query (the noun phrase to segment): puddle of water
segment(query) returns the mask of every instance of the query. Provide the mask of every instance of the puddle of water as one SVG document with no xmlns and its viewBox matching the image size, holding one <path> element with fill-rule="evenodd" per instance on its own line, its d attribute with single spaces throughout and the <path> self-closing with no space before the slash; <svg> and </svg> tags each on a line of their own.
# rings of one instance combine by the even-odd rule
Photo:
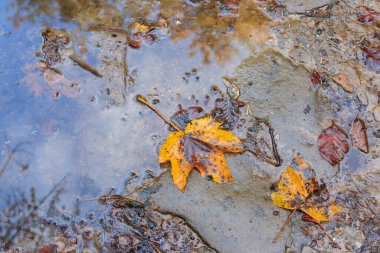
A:
<svg viewBox="0 0 380 253">
<path fill-rule="evenodd" d="M 20 209 L 28 210 L 34 214 L 53 214 L 62 211 L 79 215 L 97 207 L 94 198 L 112 187 L 119 191 L 124 179 L 133 171 L 140 175 L 149 170 L 156 175 L 161 173 L 157 160 L 157 145 L 167 136 L 168 128 L 153 112 L 134 101 L 136 94 L 146 95 L 166 115 L 171 115 L 178 110 L 178 105 L 191 106 L 201 105 L 213 84 L 224 90 L 222 77 L 230 75 L 237 65 L 254 50 L 263 46 L 270 37 L 266 32 L 266 23 L 268 19 L 253 3 L 238 5 L 225 5 L 221 2 L 196 3 L 188 0 L 181 4 L 177 1 L 146 2 L 128 1 L 99 1 L 95 4 L 87 1 L 68 2 L 64 1 L 1 1 L 0 6 L 0 78 L 2 82 L 0 89 L 0 116 L 1 166 L 0 209 L 8 209 L 11 204 L 29 202 L 34 204 L 32 209 L 26 205 L 19 205 Z M 41 50 L 43 43 L 41 32 L 48 27 L 64 29 L 70 34 L 70 44 L 62 46 L 57 52 L 62 55 L 62 60 L 39 71 L 34 64 L 45 59 Z M 150 45 L 144 42 L 141 48 L 133 49 L 127 46 L 122 35 L 129 32 L 130 24 L 136 19 L 149 24 L 162 20 L 167 23 L 155 29 L 159 40 Z M 82 60 L 102 72 L 104 77 L 100 78 L 69 60 L 72 53 L 78 54 Z M 115 91 L 106 87 L 112 87 L 118 92 L 115 99 L 108 94 Z M 255 10 L 255 23 L 249 16 Z M 105 61 L 121 63 L 111 66 Z M 256 48 L 248 48 L 247 42 Z M 263 35 L 252 37 L 253 33 Z M 122 106 L 112 106 L 115 102 Z M 211 110 L 211 104 L 206 109 Z"/>
</svg>

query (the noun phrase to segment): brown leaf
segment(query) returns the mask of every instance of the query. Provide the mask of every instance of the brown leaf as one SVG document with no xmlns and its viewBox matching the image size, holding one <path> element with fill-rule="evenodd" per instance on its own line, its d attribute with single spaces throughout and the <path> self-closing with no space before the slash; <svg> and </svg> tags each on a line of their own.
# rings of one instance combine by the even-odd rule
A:
<svg viewBox="0 0 380 253">
<path fill-rule="evenodd" d="M 354 87 L 353 85 L 348 79 L 346 75 L 342 73 L 338 73 L 332 77 L 333 81 L 339 85 L 347 92 L 352 93 L 354 91 Z"/>
<path fill-rule="evenodd" d="M 347 138 L 343 131 L 337 126 L 334 124 L 326 129 L 322 131 L 318 139 L 317 143 L 320 155 L 327 161 L 334 166 L 340 162 L 344 158 L 344 154 L 348 152 L 349 148 L 349 145 L 347 141 Z"/>
<path fill-rule="evenodd" d="M 47 244 L 49 245 L 45 245 L 38 250 L 39 253 L 56 253 L 57 251 L 57 246 L 54 244 Z"/>
<path fill-rule="evenodd" d="M 136 49 L 140 48 L 142 44 L 141 41 L 130 39 L 127 40 L 129 46 Z"/>
<path fill-rule="evenodd" d="M 375 19 L 376 18 L 380 15 L 380 12 L 378 12 L 375 10 L 365 6 L 361 6 L 357 8 L 358 14 L 358 21 L 367 24 L 372 23 Z"/>
<path fill-rule="evenodd" d="M 356 118 L 353 123 L 352 126 L 350 133 L 351 138 L 353 145 L 353 146 L 357 148 L 365 153 L 368 153 L 369 151 L 368 141 L 367 136 L 366 129 L 364 121 L 358 118 Z"/>
<path fill-rule="evenodd" d="M 323 80 L 323 78 L 321 74 L 317 71 L 313 71 L 312 75 L 311 76 L 311 80 L 312 84 L 316 86 L 317 85 L 321 85 Z"/>
<path fill-rule="evenodd" d="M 377 73 L 380 73 L 380 46 L 373 46 L 368 44 L 368 45 L 362 47 L 363 58 L 363 62 L 367 67 L 369 69 Z"/>
</svg>

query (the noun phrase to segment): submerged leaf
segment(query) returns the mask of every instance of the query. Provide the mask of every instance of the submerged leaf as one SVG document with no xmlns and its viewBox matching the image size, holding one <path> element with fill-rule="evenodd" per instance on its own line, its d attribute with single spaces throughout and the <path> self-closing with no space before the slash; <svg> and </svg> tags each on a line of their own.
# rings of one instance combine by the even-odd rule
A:
<svg viewBox="0 0 380 253">
<path fill-rule="evenodd" d="M 317 143 L 320 155 L 327 161 L 334 166 L 340 162 L 344 157 L 345 153 L 348 153 L 349 147 L 346 136 L 340 128 L 334 124 L 326 129 L 322 131 L 318 139 Z"/>
<path fill-rule="evenodd" d="M 369 151 L 368 141 L 367 137 L 366 128 L 364 123 L 362 119 L 356 118 L 352 125 L 352 127 L 350 133 L 351 138 L 353 143 L 353 146 L 357 148 L 365 153 L 368 153 Z"/>
<path fill-rule="evenodd" d="M 194 106 L 186 109 L 182 109 L 182 108 L 178 111 L 171 117 L 170 116 L 170 121 L 171 121 L 177 125 L 181 128 L 184 129 L 189 122 L 197 118 L 199 118 L 204 117 L 206 113 L 204 109 L 202 107 L 198 106 Z M 173 127 L 172 130 L 174 130 Z"/>
<path fill-rule="evenodd" d="M 182 192 L 186 185 L 186 181 L 187 177 L 193 168 L 197 169 L 203 177 L 207 177 L 218 183 L 224 183 L 233 180 L 224 156 L 224 152 L 228 152 L 239 153 L 244 151 L 243 145 L 239 138 L 235 136 L 230 132 L 220 129 L 221 123 L 216 122 L 210 117 L 203 117 L 205 118 L 196 119 L 187 124 L 184 132 L 177 132 L 169 134 L 168 138 L 161 148 L 159 155 L 159 162 L 162 163 L 170 162 L 172 167 L 172 175 L 174 183 Z"/>
<path fill-rule="evenodd" d="M 237 125 L 240 118 L 239 102 L 238 101 L 233 99 L 228 96 L 224 96 L 215 100 L 215 108 L 212 113 L 213 117 L 219 122 L 223 123 L 221 127 L 222 129 L 226 130 L 230 130 L 234 129 L 236 125 Z"/>
<path fill-rule="evenodd" d="M 299 157 L 296 157 L 281 175 L 281 177 L 275 184 L 271 194 L 271 198 L 274 204 L 283 208 L 293 210 L 297 209 L 302 211 L 319 222 L 328 221 L 328 219 L 325 214 L 324 206 L 318 206 L 314 203 L 310 201 L 310 198 L 313 194 L 321 189 L 318 183 L 314 170 Z"/>
</svg>

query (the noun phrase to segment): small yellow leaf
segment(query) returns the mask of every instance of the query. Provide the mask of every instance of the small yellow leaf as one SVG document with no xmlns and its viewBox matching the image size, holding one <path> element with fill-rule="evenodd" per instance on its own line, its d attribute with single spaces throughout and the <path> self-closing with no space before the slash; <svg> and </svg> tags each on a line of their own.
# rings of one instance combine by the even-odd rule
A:
<svg viewBox="0 0 380 253">
<path fill-rule="evenodd" d="M 328 219 L 324 214 L 324 209 L 326 208 L 322 207 L 313 206 L 311 207 L 302 207 L 301 210 L 319 222 L 327 222 L 328 220 Z"/>
<path fill-rule="evenodd" d="M 325 208 L 316 205 L 310 202 L 310 198 L 314 192 L 320 189 L 317 178 L 316 179 L 314 170 L 298 156 L 297 156 L 281 175 L 280 179 L 275 183 L 271 194 L 271 198 L 274 204 L 283 208 L 292 210 L 296 209 L 301 210 L 319 222 L 328 221 L 328 219 L 325 215 Z"/>
<path fill-rule="evenodd" d="M 304 184 L 303 178 L 299 176 L 297 172 L 293 170 L 289 165 L 281 175 L 281 177 L 278 183 L 278 191 L 272 192 L 271 196 L 273 203 L 280 207 L 292 210 L 297 209 L 302 205 L 308 195 L 307 191 Z"/>
</svg>

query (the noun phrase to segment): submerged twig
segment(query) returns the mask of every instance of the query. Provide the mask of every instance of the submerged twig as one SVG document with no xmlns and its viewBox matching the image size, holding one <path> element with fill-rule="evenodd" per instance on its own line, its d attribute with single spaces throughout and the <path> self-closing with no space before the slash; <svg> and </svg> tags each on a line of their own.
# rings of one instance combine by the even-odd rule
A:
<svg viewBox="0 0 380 253">
<path fill-rule="evenodd" d="M 141 95 L 137 95 L 136 98 L 137 101 L 147 106 L 152 110 L 159 116 L 168 124 L 173 127 L 173 128 L 179 132 L 184 132 L 178 126 L 171 121 L 165 116 L 156 108 L 151 104 Z"/>
<path fill-rule="evenodd" d="M 30 211 L 23 214 L 20 214 L 20 218 L 17 220 L 16 225 L 15 227 L 10 227 L 6 232 L 4 237 L 6 238 L 5 243 L 6 247 L 10 247 L 11 244 L 14 240 L 21 232 L 21 231 L 25 231 L 24 227 L 30 217 L 34 215 L 38 210 L 46 201 L 53 193 L 58 192 L 58 190 L 61 185 L 64 181 L 66 177 L 64 177 L 48 191 L 37 203 L 28 208 L 29 210 Z M 11 233 L 14 228 L 16 228 L 16 230 L 12 235 Z"/>
<path fill-rule="evenodd" d="M 77 54 L 74 53 L 70 55 L 69 58 L 76 63 L 82 68 L 85 70 L 86 70 L 98 77 L 102 78 L 103 77 L 101 73 L 93 67 L 80 58 Z"/>
<path fill-rule="evenodd" d="M 29 144 L 29 142 L 22 142 L 18 144 L 9 152 L 9 153 L 6 159 L 0 169 L 0 178 L 5 171 L 9 164 L 13 159 L 16 153 L 19 152 L 21 147 L 26 144 Z"/>
<path fill-rule="evenodd" d="M 289 215 L 287 219 L 282 226 L 278 232 L 276 236 L 273 241 L 273 243 L 276 243 L 278 239 L 282 233 L 285 227 L 290 221 L 292 217 L 295 213 L 297 210 L 298 209 L 294 209 Z"/>
</svg>

